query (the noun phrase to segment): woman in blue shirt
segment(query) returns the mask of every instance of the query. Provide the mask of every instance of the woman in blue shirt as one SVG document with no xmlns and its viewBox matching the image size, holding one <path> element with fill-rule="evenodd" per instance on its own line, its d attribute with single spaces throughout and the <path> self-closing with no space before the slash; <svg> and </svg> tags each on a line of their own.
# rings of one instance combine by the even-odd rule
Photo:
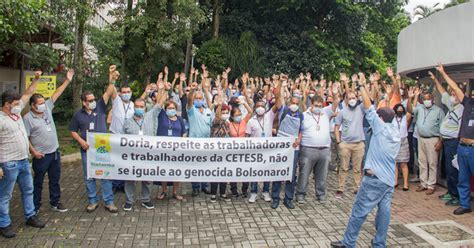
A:
<svg viewBox="0 0 474 248">
<path fill-rule="evenodd" d="M 157 136 L 180 137 L 186 137 L 186 130 L 184 122 L 181 116 L 177 116 L 177 105 L 173 100 L 168 100 L 164 105 L 164 107 L 161 111 L 158 116 L 158 123 Z M 177 200 L 181 200 L 184 198 L 177 193 L 179 186 L 179 182 L 173 182 L 173 190 L 172 197 Z M 162 188 L 162 193 L 158 197 L 159 201 L 165 199 L 167 195 L 167 182 L 161 182 Z"/>
</svg>

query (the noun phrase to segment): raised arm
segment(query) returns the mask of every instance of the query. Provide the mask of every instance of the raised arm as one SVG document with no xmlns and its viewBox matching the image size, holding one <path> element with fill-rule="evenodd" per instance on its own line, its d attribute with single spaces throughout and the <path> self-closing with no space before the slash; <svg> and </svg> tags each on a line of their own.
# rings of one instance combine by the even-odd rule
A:
<svg viewBox="0 0 474 248">
<path fill-rule="evenodd" d="M 430 71 L 428 71 L 428 73 L 430 76 L 430 77 L 435 83 L 436 88 L 440 94 L 444 94 L 446 91 L 439 81 L 434 74 Z"/>
<path fill-rule="evenodd" d="M 115 82 L 119 79 L 120 74 L 117 70 L 116 72 L 116 67 L 115 65 L 111 65 L 109 68 L 109 84 L 106 90 L 103 95 L 103 100 L 106 106 L 111 96 L 114 100 L 117 95 L 117 94 L 115 86 Z"/>
<path fill-rule="evenodd" d="M 40 76 L 42 75 L 42 71 L 38 71 L 40 70 L 36 71 L 35 72 L 35 77 L 32 81 L 30 85 L 25 91 L 22 96 L 21 99 L 24 104 L 25 107 L 29 101 L 29 100 L 35 91 L 40 80 Z"/>
<path fill-rule="evenodd" d="M 278 76 L 277 76 L 274 78 L 278 84 L 276 89 L 275 92 L 275 103 L 273 107 L 272 106 L 272 111 L 275 113 L 280 109 L 283 103 L 282 102 L 281 97 L 281 93 L 282 81 L 280 80 L 278 80 Z"/>
<path fill-rule="evenodd" d="M 463 92 L 452 78 L 450 78 L 448 74 L 445 72 L 444 67 L 440 62 L 436 68 L 441 74 L 452 90 L 453 90 L 460 101 L 463 101 L 464 97 L 464 93 Z"/>
<path fill-rule="evenodd" d="M 72 80 L 74 75 L 74 71 L 73 69 L 69 69 L 67 73 L 66 78 L 61 86 L 59 86 L 53 94 L 51 98 L 53 102 L 54 103 L 62 94 Z"/>
</svg>

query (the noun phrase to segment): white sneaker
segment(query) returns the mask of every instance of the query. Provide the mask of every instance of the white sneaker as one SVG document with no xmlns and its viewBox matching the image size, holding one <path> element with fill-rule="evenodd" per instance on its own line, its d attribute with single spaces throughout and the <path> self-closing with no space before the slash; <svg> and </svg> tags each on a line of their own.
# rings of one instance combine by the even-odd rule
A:
<svg viewBox="0 0 474 248">
<path fill-rule="evenodd" d="M 251 193 L 248 201 L 250 202 L 248 203 L 255 203 L 257 198 L 257 194 L 255 193 Z"/>
<path fill-rule="evenodd" d="M 270 196 L 269 192 L 263 192 L 262 195 L 265 202 L 271 202 L 272 200 L 271 196 Z"/>
</svg>

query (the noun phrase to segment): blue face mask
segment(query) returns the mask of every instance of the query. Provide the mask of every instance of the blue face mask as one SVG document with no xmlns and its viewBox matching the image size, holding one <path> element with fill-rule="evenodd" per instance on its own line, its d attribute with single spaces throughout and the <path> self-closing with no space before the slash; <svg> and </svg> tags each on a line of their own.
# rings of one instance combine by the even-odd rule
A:
<svg viewBox="0 0 474 248">
<path fill-rule="evenodd" d="M 166 110 L 166 113 L 168 117 L 174 117 L 176 114 L 176 110 L 174 109 L 169 109 L 171 110 Z"/>
<path fill-rule="evenodd" d="M 238 116 L 236 116 L 232 118 L 236 123 L 240 123 L 242 119 L 242 115 Z"/>
<path fill-rule="evenodd" d="M 134 111 L 135 116 L 140 117 L 142 117 L 144 115 L 145 111 L 145 109 L 137 108 L 135 108 Z"/>
<path fill-rule="evenodd" d="M 204 101 L 202 100 L 194 100 L 194 102 L 193 102 L 195 107 L 197 108 L 201 108 L 204 104 Z"/>
</svg>

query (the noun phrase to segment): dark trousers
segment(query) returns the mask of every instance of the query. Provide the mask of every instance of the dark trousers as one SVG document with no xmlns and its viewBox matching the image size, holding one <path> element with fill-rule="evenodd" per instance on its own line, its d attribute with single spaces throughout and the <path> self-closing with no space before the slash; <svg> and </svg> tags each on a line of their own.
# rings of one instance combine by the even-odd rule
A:
<svg viewBox="0 0 474 248">
<path fill-rule="evenodd" d="M 414 148 L 415 148 L 414 139 L 417 139 L 413 137 L 413 132 L 408 132 L 408 136 L 409 150 L 410 158 L 408 164 L 409 172 L 413 174 L 414 172 L 415 163 Z"/>
<path fill-rule="evenodd" d="M 443 142 L 443 148 L 445 164 L 446 171 L 447 177 L 447 181 L 448 193 L 454 197 L 458 197 L 459 195 L 457 187 L 458 183 L 458 170 L 452 166 L 452 161 L 457 153 L 457 148 L 459 143 L 457 139 L 444 139 Z"/>
<path fill-rule="evenodd" d="M 44 180 L 46 173 L 48 174 L 49 184 L 50 205 L 56 206 L 60 199 L 60 187 L 59 183 L 61 171 L 60 155 L 59 151 L 57 151 L 49 154 L 45 154 L 44 158 L 38 159 L 33 158 L 32 165 L 34 173 L 33 182 L 34 187 L 33 196 L 35 210 L 39 209 L 41 205 L 41 198 Z"/>
<path fill-rule="evenodd" d="M 247 182 L 242 182 L 242 186 L 241 190 L 242 194 L 244 194 L 248 193 L 249 185 L 251 183 Z M 232 194 L 236 195 L 238 194 L 237 183 L 235 182 L 231 182 L 230 185 L 231 186 L 231 190 Z"/>
<path fill-rule="evenodd" d="M 218 183 L 216 182 L 212 182 L 214 183 L 210 183 L 211 189 L 211 195 L 217 195 L 217 189 L 219 186 L 219 194 L 222 195 L 226 194 L 226 188 L 227 184 L 226 182 L 222 182 Z"/>
</svg>

